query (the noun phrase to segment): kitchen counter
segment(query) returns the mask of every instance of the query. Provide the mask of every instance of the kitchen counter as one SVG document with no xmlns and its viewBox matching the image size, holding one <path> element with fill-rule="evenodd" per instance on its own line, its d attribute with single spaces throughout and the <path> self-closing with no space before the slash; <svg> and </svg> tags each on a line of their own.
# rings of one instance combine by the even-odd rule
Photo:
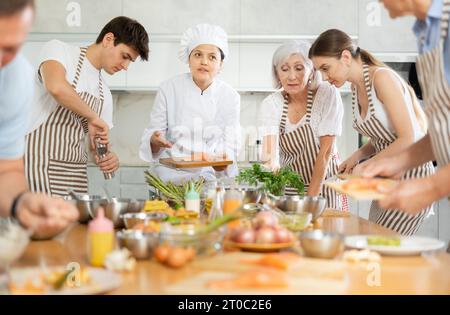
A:
<svg viewBox="0 0 450 315">
<path fill-rule="evenodd" d="M 305 258 L 299 258 L 306 262 L 312 262 L 309 266 L 334 266 L 338 264 L 344 265 L 346 283 L 342 294 L 450 294 L 450 255 L 443 252 L 425 254 L 421 256 L 401 257 L 382 257 L 380 266 L 364 263 L 343 263 L 336 260 L 325 260 Z M 190 265 L 178 270 L 168 268 L 151 260 L 138 261 L 135 269 L 131 272 L 122 274 L 122 285 L 109 294 L 165 294 L 175 292 L 181 294 L 195 294 L 187 287 L 185 292 L 167 290 L 178 283 L 188 281 L 203 272 L 216 270 L 208 270 L 206 262 L 211 259 L 226 265 L 225 256 L 233 254 L 228 253 L 223 256 L 215 256 L 211 258 L 196 258 Z M 47 265 L 63 265 L 73 262 L 78 262 L 83 265 L 87 263 L 86 256 L 86 225 L 77 225 L 68 234 L 64 241 L 35 241 L 30 244 L 21 258 L 14 266 L 38 266 L 40 258 L 44 258 Z M 392 235 L 393 232 L 359 217 L 351 215 L 347 217 L 330 217 L 320 218 L 316 224 L 324 230 L 342 233 L 346 235 L 367 234 Z M 296 294 L 321 293 L 330 293 L 322 290 L 317 286 L 315 291 L 299 290 L 290 293 Z M 372 281 L 378 274 L 381 278 L 379 283 Z M 243 257 L 255 255 L 250 253 L 241 253 Z M 261 295 L 267 293 L 260 290 Z M 300 277 L 299 282 L 305 283 Z M 317 285 L 322 280 L 317 279 Z M 222 292 L 228 294 L 234 292 Z"/>
</svg>

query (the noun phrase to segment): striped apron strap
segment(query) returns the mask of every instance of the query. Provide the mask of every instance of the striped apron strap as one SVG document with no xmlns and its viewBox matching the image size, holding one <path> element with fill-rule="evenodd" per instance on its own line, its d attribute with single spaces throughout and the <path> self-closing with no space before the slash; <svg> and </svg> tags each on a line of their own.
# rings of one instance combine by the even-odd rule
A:
<svg viewBox="0 0 450 315">
<path fill-rule="evenodd" d="M 288 108 L 288 97 L 287 93 L 283 92 L 283 98 L 284 98 L 282 114 L 280 122 L 280 134 L 285 132 L 286 120 L 287 120 Z"/>
<path fill-rule="evenodd" d="M 74 78 L 71 85 L 72 85 L 73 88 L 76 89 L 78 82 L 80 78 L 82 68 L 87 52 L 87 47 L 82 47 L 81 49 L 80 47 L 80 52 L 79 61 L 77 65 Z"/>
<path fill-rule="evenodd" d="M 308 89 L 307 98 L 307 105 L 306 116 L 305 121 L 306 119 L 306 124 L 310 124 L 311 116 L 313 101 L 313 93 L 311 89 Z"/>
</svg>

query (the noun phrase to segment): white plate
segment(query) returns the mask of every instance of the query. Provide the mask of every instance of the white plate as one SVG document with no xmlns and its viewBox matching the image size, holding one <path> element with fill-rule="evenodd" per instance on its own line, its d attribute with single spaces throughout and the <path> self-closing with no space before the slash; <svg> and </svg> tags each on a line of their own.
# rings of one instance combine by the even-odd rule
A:
<svg viewBox="0 0 450 315">
<path fill-rule="evenodd" d="M 432 251 L 441 249 L 445 246 L 444 242 L 436 239 L 418 236 L 412 236 L 408 237 L 400 236 L 401 242 L 401 246 L 386 246 L 378 245 L 376 246 L 367 244 L 367 237 L 371 235 L 357 235 L 355 236 L 347 236 L 345 239 L 345 244 L 347 247 L 359 249 L 367 249 L 372 250 L 384 255 L 400 256 L 404 256 L 419 255 L 423 252 L 428 251 Z"/>
<path fill-rule="evenodd" d="M 105 269 L 86 267 L 91 280 L 89 284 L 85 284 L 80 287 L 71 288 L 65 287 L 60 290 L 49 289 L 43 294 L 50 295 L 88 295 L 105 293 L 118 288 L 121 284 L 121 278 L 119 274 Z M 24 283 L 24 279 L 28 279 L 43 272 L 39 267 L 30 267 L 28 268 L 14 268 L 9 271 L 11 277 L 19 281 L 19 283 Z M 49 271 L 53 269 L 53 267 L 48 267 Z M 58 270 L 65 270 L 61 266 Z"/>
</svg>

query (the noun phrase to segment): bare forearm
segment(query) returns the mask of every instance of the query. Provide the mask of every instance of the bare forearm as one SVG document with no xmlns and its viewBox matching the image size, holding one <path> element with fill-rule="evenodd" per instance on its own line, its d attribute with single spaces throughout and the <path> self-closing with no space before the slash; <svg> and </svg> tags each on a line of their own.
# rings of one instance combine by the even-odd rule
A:
<svg viewBox="0 0 450 315">
<path fill-rule="evenodd" d="M 308 189 L 307 194 L 311 196 L 315 196 L 319 194 L 321 190 L 321 186 L 326 174 L 328 164 L 331 154 L 329 153 L 323 152 L 319 152 L 319 154 L 316 160 L 313 170 L 311 181 Z"/>
<path fill-rule="evenodd" d="M 65 82 L 61 82 L 52 86 L 46 87 L 49 92 L 55 99 L 60 105 L 81 116 L 87 119 L 87 120 L 91 120 L 97 117 L 97 115 L 80 97 L 69 83 Z"/>
<path fill-rule="evenodd" d="M 413 144 L 396 156 L 398 163 L 402 165 L 402 169 L 405 171 L 412 168 L 419 166 L 425 163 L 434 159 L 434 155 L 432 150 L 431 141 L 428 133 L 426 136 L 425 136 L 417 142 Z"/>
<path fill-rule="evenodd" d="M 450 187 L 449 183 L 450 173 L 450 164 L 448 164 L 443 167 L 439 169 L 436 173 L 431 176 L 427 177 L 432 187 L 432 192 L 434 195 L 433 199 L 436 201 L 446 197 L 450 196 Z"/>
<path fill-rule="evenodd" d="M 13 201 L 16 196 L 20 193 L 29 189 L 24 175 L 23 170 L 13 170 L 0 173 L 0 217 L 6 217 L 10 215 L 10 209 Z"/>
<path fill-rule="evenodd" d="M 354 153 L 359 161 L 367 158 L 371 156 L 375 153 L 375 149 L 371 142 L 370 141 L 364 145 Z"/>
<path fill-rule="evenodd" d="M 385 149 L 380 152 L 375 156 L 371 160 L 376 160 L 388 157 L 392 157 L 392 156 L 400 154 L 402 152 L 412 145 L 410 140 L 408 139 L 397 138 L 394 142 L 393 142 Z"/>
</svg>

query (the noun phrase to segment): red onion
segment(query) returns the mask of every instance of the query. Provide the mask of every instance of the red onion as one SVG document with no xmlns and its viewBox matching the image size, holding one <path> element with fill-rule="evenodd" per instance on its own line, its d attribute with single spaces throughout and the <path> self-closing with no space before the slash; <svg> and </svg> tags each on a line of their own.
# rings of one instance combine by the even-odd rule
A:
<svg viewBox="0 0 450 315">
<path fill-rule="evenodd" d="M 265 244 L 271 244 L 275 242 L 276 238 L 275 230 L 273 228 L 269 227 L 261 227 L 256 233 L 256 243 Z"/>
<path fill-rule="evenodd" d="M 269 211 L 262 211 L 257 214 L 253 220 L 253 226 L 257 229 L 264 227 L 274 227 L 278 224 L 278 220 L 276 216 L 274 215 Z"/>
<path fill-rule="evenodd" d="M 251 228 L 242 228 L 238 230 L 237 230 L 234 235 L 234 239 L 233 240 L 238 243 L 254 243 L 255 241 L 255 231 Z"/>
<path fill-rule="evenodd" d="M 278 227 L 275 229 L 275 233 L 276 237 L 275 238 L 277 243 L 286 243 L 290 242 L 292 238 L 291 239 L 292 235 L 291 232 L 284 227 Z"/>
</svg>

